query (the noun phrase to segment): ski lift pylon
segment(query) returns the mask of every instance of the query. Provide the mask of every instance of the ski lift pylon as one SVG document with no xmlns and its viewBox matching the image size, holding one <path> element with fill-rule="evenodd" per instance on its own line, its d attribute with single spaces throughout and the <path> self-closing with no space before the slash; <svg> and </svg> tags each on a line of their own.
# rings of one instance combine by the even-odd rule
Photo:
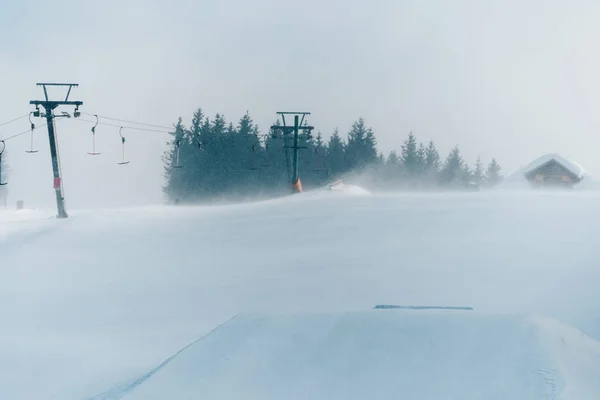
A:
<svg viewBox="0 0 600 400">
<path fill-rule="evenodd" d="M 123 127 L 121 126 L 119 130 L 119 134 L 121 138 L 122 150 L 122 162 L 117 163 L 120 165 L 125 165 L 130 163 L 130 161 L 125 161 L 125 144 L 126 140 L 124 136 L 122 135 L 122 131 Z"/>
<path fill-rule="evenodd" d="M 36 153 L 39 151 L 33 149 L 33 135 L 35 127 L 35 125 L 31 119 L 33 112 L 30 112 L 29 115 L 29 119 L 31 131 L 30 140 L 30 150 L 26 150 L 26 153 L 30 153 L 31 154 Z"/>
<path fill-rule="evenodd" d="M 93 142 L 92 140 L 93 147 L 92 148 L 92 152 L 88 152 L 89 155 L 99 155 L 102 153 L 96 152 L 95 147 L 95 130 L 99 122 L 98 117 L 97 115 L 94 115 L 96 119 L 96 121 L 95 125 L 91 128 Z"/>
</svg>

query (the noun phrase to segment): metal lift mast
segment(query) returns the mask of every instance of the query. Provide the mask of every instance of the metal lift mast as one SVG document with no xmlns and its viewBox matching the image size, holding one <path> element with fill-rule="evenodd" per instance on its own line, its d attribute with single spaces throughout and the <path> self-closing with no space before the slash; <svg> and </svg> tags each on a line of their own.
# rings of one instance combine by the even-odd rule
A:
<svg viewBox="0 0 600 400">
<path fill-rule="evenodd" d="M 274 125 L 270 127 L 274 131 L 281 131 L 284 138 L 286 153 L 286 160 L 288 164 L 288 171 L 291 171 L 290 182 L 293 193 L 297 193 L 302 192 L 302 185 L 299 177 L 298 162 L 298 150 L 307 147 L 299 145 L 299 137 L 300 131 L 308 135 L 315 128 L 312 126 L 304 125 L 305 116 L 310 115 L 310 112 L 277 112 L 277 114 L 281 116 L 283 125 Z M 286 125 L 286 116 L 288 116 L 293 114 L 294 120 L 294 125 Z M 289 144 L 290 140 L 293 144 Z M 289 152 L 289 151 L 291 151 L 291 158 Z"/>
<path fill-rule="evenodd" d="M 36 106 L 36 111 L 33 112 L 34 117 L 38 117 L 42 116 L 46 118 L 49 140 L 54 180 L 54 184 L 58 213 L 57 218 L 69 218 L 65 208 L 61 174 L 58 152 L 58 144 L 56 138 L 56 129 L 54 125 L 54 118 L 55 120 L 54 110 L 61 105 L 65 105 L 76 106 L 73 115 L 76 118 L 80 116 L 78 109 L 83 103 L 82 101 L 70 101 L 69 97 L 72 87 L 78 87 L 78 84 L 66 83 L 38 83 L 35 85 L 43 87 L 45 100 L 33 100 L 29 103 Z M 47 89 L 48 86 L 55 86 L 68 87 L 68 90 L 64 100 L 49 100 Z M 45 109 L 45 114 L 40 114 L 39 105 Z M 62 115 L 70 117 L 66 112 Z"/>
</svg>

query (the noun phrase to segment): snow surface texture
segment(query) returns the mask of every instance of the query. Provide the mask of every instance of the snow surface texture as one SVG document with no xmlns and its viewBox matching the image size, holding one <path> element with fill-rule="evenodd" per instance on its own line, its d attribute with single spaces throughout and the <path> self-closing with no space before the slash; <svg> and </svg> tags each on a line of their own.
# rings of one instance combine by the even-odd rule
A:
<svg viewBox="0 0 600 400">
<path fill-rule="evenodd" d="M 372 311 L 337 315 L 296 315 L 269 317 L 253 316 L 236 318 L 195 343 L 140 379 L 112 394 L 113 398 L 138 399 L 193 398 L 198 395 L 210 399 L 390 399 L 399 397 L 428 400 L 451 398 L 467 400 L 498 398 L 507 399 L 554 399 L 567 393 L 574 399 L 593 398 L 600 393 L 600 344 L 582 336 L 578 332 L 551 321 L 498 316 L 468 315 L 452 312 Z"/>
<path fill-rule="evenodd" d="M 233 316 L 240 315 L 173 358 L 166 366 L 126 395 L 139 397 L 147 384 L 177 395 L 171 384 L 208 370 L 213 378 L 220 372 L 238 377 L 246 373 L 257 378 L 256 395 L 270 378 L 285 376 L 286 368 L 269 371 L 268 364 L 286 366 L 286 357 L 302 357 L 292 349 L 307 349 L 306 358 L 318 354 L 307 350 L 318 341 L 331 362 L 344 363 L 345 373 L 333 367 L 331 387 L 318 382 L 321 394 L 345 392 L 338 384 L 352 375 L 354 367 L 371 383 L 378 377 L 366 375 L 369 362 L 379 361 L 378 368 L 398 362 L 377 353 L 382 348 L 413 356 L 410 371 L 397 369 L 397 380 L 405 374 L 423 385 L 410 384 L 412 398 L 436 393 L 430 370 L 441 376 L 439 359 L 426 350 L 425 337 L 437 331 L 433 345 L 455 343 L 479 354 L 473 361 L 456 356 L 452 369 L 456 393 L 465 393 L 478 382 L 459 371 L 497 371 L 504 380 L 502 391 L 487 399 L 528 392 L 521 384 L 537 381 L 508 372 L 514 364 L 527 369 L 547 367 L 545 379 L 556 383 L 555 399 L 598 399 L 596 342 L 577 332 L 550 322 L 527 322 L 538 335 L 533 341 L 513 316 L 497 320 L 494 314 L 544 315 L 574 327 L 594 339 L 600 339 L 600 248 L 596 243 L 600 233 L 600 194 L 596 192 L 542 193 L 485 192 L 439 195 L 327 195 L 323 190 L 319 196 L 296 196 L 247 205 L 210 207 L 160 207 L 71 212 L 68 220 L 48 219 L 55 211 L 0 212 L 0 399 L 89 399 L 99 394 L 116 395 L 182 349 Z M 376 304 L 470 306 L 476 311 L 420 310 L 372 310 Z M 370 323 L 379 327 L 376 338 L 396 338 L 397 342 L 373 347 L 365 332 L 353 329 Z M 455 334 L 460 330 L 482 333 L 472 347 Z M 247 359 L 264 345 L 273 346 L 257 366 Z M 191 363 L 189 376 L 174 376 L 185 363 Z M 402 323 L 378 316 L 393 312 L 394 318 L 416 318 Z M 193 362 L 194 358 L 220 360 L 212 366 Z M 399 393 L 376 393 L 370 398 L 395 398 Z M 249 336 L 238 342 L 235 334 L 243 326 Z M 352 363 L 335 349 L 351 350 Z M 508 362 L 491 367 L 485 357 Z M 509 354 L 505 349 L 516 351 L 530 345 L 534 350 Z M 314 321 L 314 329 L 300 329 L 307 320 Z M 417 361 L 412 346 L 425 352 Z M 340 338 L 342 343 L 327 342 L 329 335 Z M 228 369 L 226 361 L 235 361 L 238 369 Z M 504 334 L 491 334 L 500 323 Z M 303 385 L 314 376 L 305 371 Z M 281 394 L 282 387 L 273 387 L 273 395 Z M 323 374 L 326 367 L 314 365 Z"/>
</svg>

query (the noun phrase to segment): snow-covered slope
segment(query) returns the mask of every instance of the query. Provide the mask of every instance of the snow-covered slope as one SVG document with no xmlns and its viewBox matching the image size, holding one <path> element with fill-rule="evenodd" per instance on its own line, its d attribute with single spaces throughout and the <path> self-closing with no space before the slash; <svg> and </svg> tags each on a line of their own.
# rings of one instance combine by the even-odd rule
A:
<svg viewBox="0 0 600 400">
<path fill-rule="evenodd" d="M 329 315 L 239 316 L 183 350 L 134 382 L 105 394 L 104 398 L 142 399 L 191 398 L 201 395 L 203 399 L 394 399 L 399 397 L 426 400 L 453 398 L 468 400 L 498 398 L 516 400 L 530 400 L 554 398 L 591 399 L 600 394 L 600 343 L 581 336 L 579 332 L 550 320 L 454 312 L 402 311 L 393 310 Z"/>
<path fill-rule="evenodd" d="M 55 213 L 51 210 L 0 214 L 0 399 L 84 399 L 139 378 L 183 347 L 233 316 L 254 313 L 261 315 L 316 312 L 330 314 L 369 311 L 376 304 L 465 305 L 474 307 L 479 316 L 497 312 L 547 315 L 600 339 L 600 283 L 598 229 L 600 196 L 593 193 L 551 194 L 478 193 L 441 195 L 297 196 L 247 205 L 215 207 L 162 207 L 79 212 L 70 209 L 71 219 L 63 221 L 47 218 Z M 580 377 L 595 373 L 594 363 L 572 358 L 576 367 L 560 369 L 564 373 Z M 425 380 L 432 359 L 422 358 L 422 373 Z M 567 339 L 568 346 L 589 346 Z M 292 335 L 297 320 L 284 334 Z"/>
</svg>

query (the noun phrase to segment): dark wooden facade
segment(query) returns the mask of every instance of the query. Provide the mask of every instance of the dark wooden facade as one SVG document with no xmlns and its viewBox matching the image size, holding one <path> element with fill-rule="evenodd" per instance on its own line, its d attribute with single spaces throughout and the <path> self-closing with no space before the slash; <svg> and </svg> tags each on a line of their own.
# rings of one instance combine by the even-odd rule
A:
<svg viewBox="0 0 600 400">
<path fill-rule="evenodd" d="M 570 188 L 581 181 L 581 178 L 573 172 L 555 160 L 552 159 L 525 174 L 525 178 L 530 182 L 533 188 L 553 187 Z"/>
</svg>

